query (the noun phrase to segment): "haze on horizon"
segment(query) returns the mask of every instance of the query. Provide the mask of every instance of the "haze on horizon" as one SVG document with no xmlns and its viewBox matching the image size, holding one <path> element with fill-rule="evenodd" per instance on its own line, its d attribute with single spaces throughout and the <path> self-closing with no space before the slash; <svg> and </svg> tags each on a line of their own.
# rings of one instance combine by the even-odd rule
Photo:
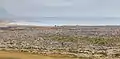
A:
<svg viewBox="0 0 120 59">
<path fill-rule="evenodd" d="M 87 24 L 94 25 L 107 24 L 111 25 L 112 24 L 116 25 L 120 24 L 119 22 L 120 20 L 120 3 L 119 5 L 120 0 L 0 0 L 0 18 L 15 18 L 15 20 L 19 22 L 19 21 L 33 23 L 38 25 L 45 24 L 49 25 L 53 25 L 58 24 L 56 25 L 65 24 Z"/>
</svg>

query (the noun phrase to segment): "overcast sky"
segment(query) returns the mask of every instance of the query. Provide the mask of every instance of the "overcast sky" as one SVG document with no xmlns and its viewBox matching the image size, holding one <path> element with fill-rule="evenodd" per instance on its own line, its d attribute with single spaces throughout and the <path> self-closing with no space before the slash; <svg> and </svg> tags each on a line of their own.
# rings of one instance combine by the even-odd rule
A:
<svg viewBox="0 0 120 59">
<path fill-rule="evenodd" d="M 96 17 L 94 18 L 99 17 L 97 18 L 102 17 L 120 17 L 120 0 L 0 0 L 0 8 L 4 8 L 7 12 L 5 12 L 16 16 L 23 17 L 74 17 L 72 18 L 77 17 L 86 17 L 84 18 L 91 17 L 93 18 Z M 118 23 L 118 20 L 120 19 L 118 19 L 112 24 L 116 23 Z M 111 25 L 113 21 L 112 19 L 110 23 Z M 95 20 L 93 21 L 97 21 L 99 20 Z M 83 21 L 85 20 L 80 20 Z"/>
</svg>

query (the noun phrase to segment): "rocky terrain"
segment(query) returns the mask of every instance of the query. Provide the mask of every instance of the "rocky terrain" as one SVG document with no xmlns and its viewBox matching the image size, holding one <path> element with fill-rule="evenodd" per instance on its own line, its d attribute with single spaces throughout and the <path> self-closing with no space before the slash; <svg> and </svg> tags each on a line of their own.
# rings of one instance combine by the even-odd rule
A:
<svg viewBox="0 0 120 59">
<path fill-rule="evenodd" d="M 120 26 L 57 26 L 53 27 L 35 26 L 9 26 L 7 27 L 0 27 L 0 49 L 3 50 L 14 50 L 22 52 L 28 52 L 38 54 L 48 55 L 52 56 L 59 55 L 63 55 L 71 57 L 76 57 L 86 59 L 94 59 L 92 58 L 99 59 L 109 59 L 107 58 L 115 59 L 120 58 L 120 36 L 119 38 L 120 32 Z"/>
</svg>

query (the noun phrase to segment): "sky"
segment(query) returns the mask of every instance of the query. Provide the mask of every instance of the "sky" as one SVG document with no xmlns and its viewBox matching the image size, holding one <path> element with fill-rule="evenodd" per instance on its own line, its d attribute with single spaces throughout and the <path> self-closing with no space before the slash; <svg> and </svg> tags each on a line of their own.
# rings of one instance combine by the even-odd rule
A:
<svg viewBox="0 0 120 59">
<path fill-rule="evenodd" d="M 120 24 L 119 22 L 120 16 L 120 6 L 119 8 L 120 4 L 120 0 L 0 0 L 0 17 L 27 17 L 25 18 L 29 17 L 33 19 L 30 19 L 35 22 L 36 21 L 37 21 L 49 24 L 96 24 L 94 25 L 99 24 Z M 54 17 L 52 18 L 47 18 L 41 19 L 41 17 Z M 36 19 L 37 18 L 39 19 Z"/>
</svg>

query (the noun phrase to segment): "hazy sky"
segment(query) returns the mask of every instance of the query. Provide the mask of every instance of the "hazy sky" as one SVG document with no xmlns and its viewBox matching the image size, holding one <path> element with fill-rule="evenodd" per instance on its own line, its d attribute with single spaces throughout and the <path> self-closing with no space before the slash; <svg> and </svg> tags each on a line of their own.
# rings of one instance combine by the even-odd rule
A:
<svg viewBox="0 0 120 59">
<path fill-rule="evenodd" d="M 81 18 L 80 17 L 88 18 L 87 17 L 90 18 L 92 17 L 93 19 L 95 16 L 95 19 L 98 17 L 99 18 L 106 17 L 118 17 L 119 19 L 120 15 L 120 0 L 0 0 L 0 8 L 4 8 L 7 12 L 5 12 L 16 16 L 23 17 L 69 17 L 73 18 L 77 17 Z M 120 19 L 115 20 L 115 22 L 113 22 L 114 20 L 114 18 L 111 20 L 110 18 L 109 22 L 110 21 L 109 23 L 111 24 L 115 24 L 116 22 L 118 25 L 118 20 Z M 100 23 L 96 21 L 99 21 L 97 20 L 92 20 L 93 22 L 90 23 L 96 23 L 94 22 Z M 83 24 L 85 21 L 81 19 L 78 20 L 83 21 L 84 21 Z M 107 20 L 103 19 L 105 20 L 101 20 L 104 21 L 108 21 L 108 19 Z M 90 21 L 88 19 L 86 20 Z M 106 25 L 107 22 L 105 22 Z M 83 22 L 79 22 L 81 23 Z M 100 21 L 100 18 L 99 20 Z"/>
<path fill-rule="evenodd" d="M 77 17 L 82 16 L 80 17 L 86 16 L 84 17 L 88 16 L 92 17 L 99 16 L 97 17 L 101 16 L 105 16 L 120 17 L 120 0 L 0 0 L 1 3 L 0 3 L 2 7 L 4 7 L 9 13 L 20 16 L 37 16 L 35 17 L 44 16 L 59 16 L 57 17 L 62 16 L 79 16 Z"/>
</svg>

